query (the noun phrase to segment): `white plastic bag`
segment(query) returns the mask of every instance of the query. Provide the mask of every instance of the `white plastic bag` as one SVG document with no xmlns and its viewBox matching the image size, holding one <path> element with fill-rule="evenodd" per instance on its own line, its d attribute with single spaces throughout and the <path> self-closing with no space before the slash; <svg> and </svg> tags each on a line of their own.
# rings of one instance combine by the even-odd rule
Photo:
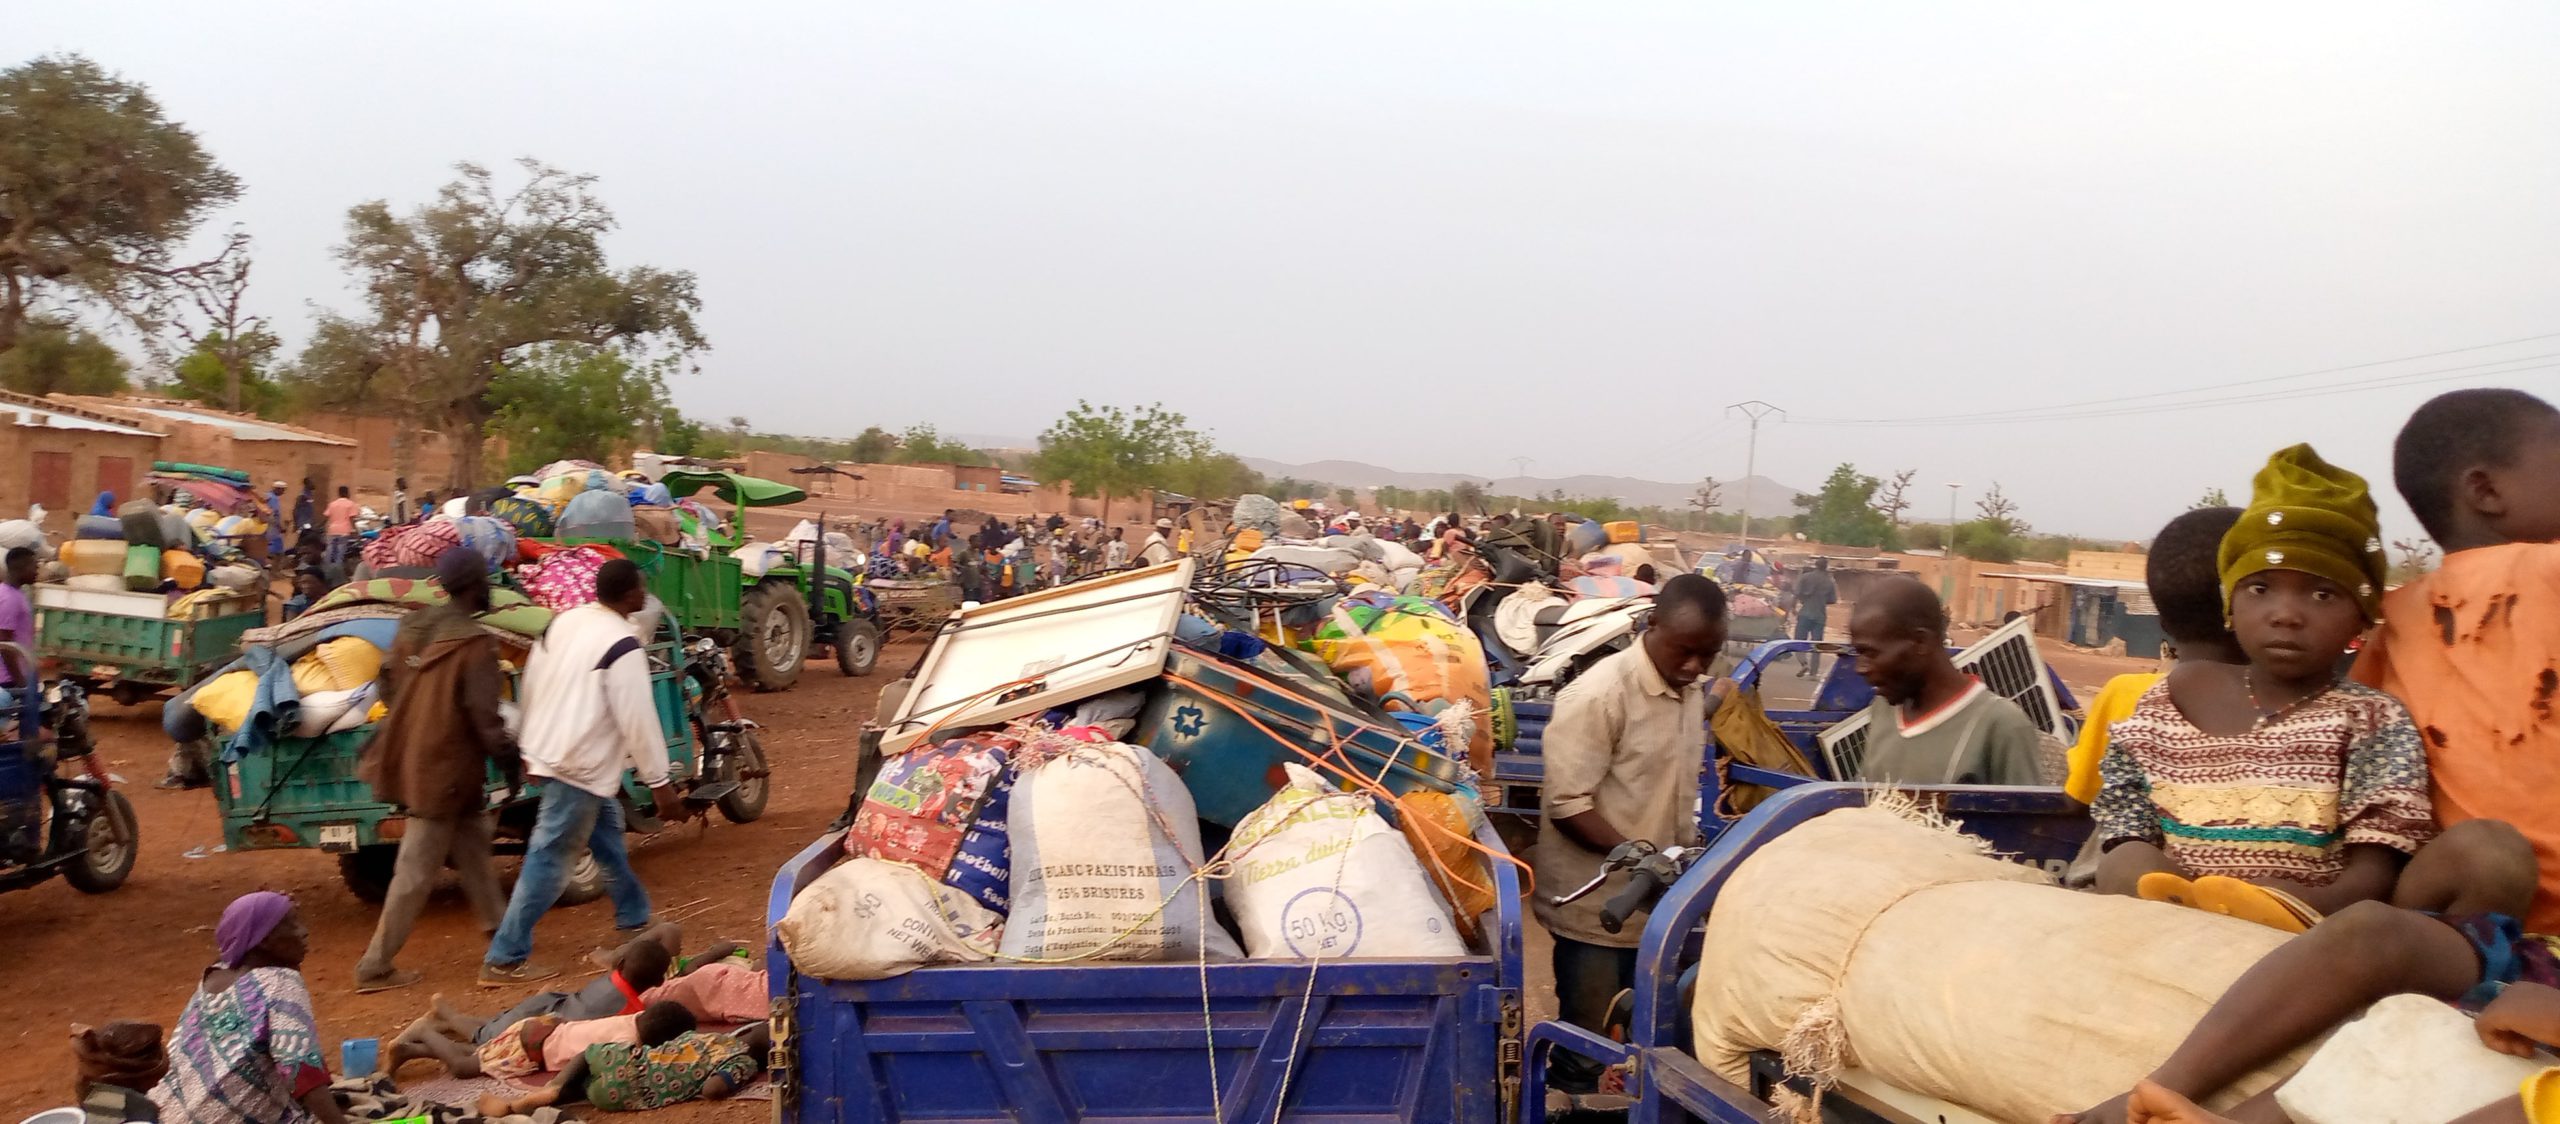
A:
<svg viewBox="0 0 2560 1124">
<path fill-rule="evenodd" d="M 929 964 L 982 962 L 992 958 L 1002 920 L 963 893 L 941 886 L 910 866 L 876 859 L 851 857 L 823 875 L 796 896 L 774 933 L 801 972 L 832 979 L 865 980 L 888 978 Z"/>
<path fill-rule="evenodd" d="M 1241 931 L 1247 955 L 1257 959 L 1426 958 L 1463 956 L 1466 950 L 1449 915 L 1404 836 L 1384 823 L 1367 795 L 1333 790 L 1314 772 L 1296 764 L 1284 764 L 1290 783 L 1236 826 L 1227 852 L 1236 865 L 1226 884 L 1226 899 Z"/>
<path fill-rule="evenodd" d="M 1016 758 L 1020 768 L 1010 808 L 1012 922 L 1005 927 L 1001 949 L 1009 957 L 1145 961 L 1230 960 L 1240 955 L 1234 940 L 1209 913 L 1201 884 L 1191 876 L 1204 862 L 1195 804 L 1180 778 L 1146 749 L 1103 740 L 1077 745 L 1035 762 L 1029 753 Z"/>
</svg>

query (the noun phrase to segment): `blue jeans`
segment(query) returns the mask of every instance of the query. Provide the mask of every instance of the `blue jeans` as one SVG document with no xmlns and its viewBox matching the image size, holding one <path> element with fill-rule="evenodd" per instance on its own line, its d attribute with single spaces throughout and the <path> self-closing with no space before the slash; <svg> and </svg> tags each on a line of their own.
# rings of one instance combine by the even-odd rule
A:
<svg viewBox="0 0 2560 1124">
<path fill-rule="evenodd" d="M 554 779 L 542 783 L 537 822 L 528 844 L 524 862 L 503 919 L 484 959 L 488 965 L 513 965 L 531 956 L 533 926 L 558 900 L 581 845 L 600 865 L 614 906 L 617 928 L 637 928 L 650 921 L 651 901 L 630 865 L 623 839 L 624 815 L 618 799 L 597 796 Z"/>
</svg>

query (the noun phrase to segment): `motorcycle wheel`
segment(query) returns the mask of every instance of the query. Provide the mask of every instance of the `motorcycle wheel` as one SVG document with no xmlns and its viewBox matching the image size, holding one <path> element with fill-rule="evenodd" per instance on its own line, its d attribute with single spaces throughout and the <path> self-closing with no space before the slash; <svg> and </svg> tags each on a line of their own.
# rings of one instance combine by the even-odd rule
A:
<svg viewBox="0 0 2560 1124">
<path fill-rule="evenodd" d="M 766 760 L 761 750 L 760 742 L 753 730 L 739 730 L 733 736 L 734 742 L 722 765 L 719 779 L 736 781 L 738 787 L 716 801 L 722 816 L 733 823 L 748 823 L 760 818 L 766 808 L 770 790 Z"/>
<path fill-rule="evenodd" d="M 63 868 L 66 880 L 76 889 L 86 893 L 101 894 L 115 890 L 126 881 L 138 856 L 138 827 L 132 806 L 122 793 L 110 791 L 105 794 L 103 810 L 88 817 L 80 828 L 81 856 Z"/>
</svg>

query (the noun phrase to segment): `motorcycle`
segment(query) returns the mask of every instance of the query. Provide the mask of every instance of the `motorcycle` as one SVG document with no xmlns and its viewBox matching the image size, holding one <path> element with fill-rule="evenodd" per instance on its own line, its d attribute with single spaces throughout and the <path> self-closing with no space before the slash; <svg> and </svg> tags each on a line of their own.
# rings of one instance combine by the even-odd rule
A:
<svg viewBox="0 0 2560 1124">
<path fill-rule="evenodd" d="M 731 649 L 706 636 L 688 643 L 685 672 L 686 711 L 700 749 L 698 768 L 702 782 L 685 795 L 688 803 L 716 805 L 723 817 L 734 823 L 748 823 L 763 815 L 770 793 L 770 770 L 761 746 L 760 725 L 742 714 L 731 690 Z"/>
<path fill-rule="evenodd" d="M 0 643 L 0 663 L 10 667 L 18 684 L 13 714 L 0 715 L 0 729 L 16 740 L 0 740 L 0 891 L 24 889 L 59 875 L 83 893 L 100 894 L 119 888 L 129 875 L 138 854 L 138 827 L 134 811 L 97 755 L 88 733 L 86 692 L 76 682 L 39 680 L 33 655 L 19 645 Z M 67 757 L 81 761 L 80 774 L 63 776 L 60 766 Z"/>
</svg>

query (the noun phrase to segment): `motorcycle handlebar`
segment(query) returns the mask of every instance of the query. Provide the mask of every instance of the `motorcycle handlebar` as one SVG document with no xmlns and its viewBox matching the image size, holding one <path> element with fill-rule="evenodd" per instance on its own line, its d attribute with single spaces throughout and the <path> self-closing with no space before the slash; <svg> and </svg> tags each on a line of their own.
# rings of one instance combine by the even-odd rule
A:
<svg viewBox="0 0 2560 1124">
<path fill-rule="evenodd" d="M 1604 905 L 1601 918 L 1602 927 L 1611 934 L 1619 933 L 1627 919 L 1635 913 L 1649 910 L 1654 900 L 1665 887 L 1659 875 L 1651 869 L 1640 867 L 1632 872 L 1628 885 Z"/>
</svg>

